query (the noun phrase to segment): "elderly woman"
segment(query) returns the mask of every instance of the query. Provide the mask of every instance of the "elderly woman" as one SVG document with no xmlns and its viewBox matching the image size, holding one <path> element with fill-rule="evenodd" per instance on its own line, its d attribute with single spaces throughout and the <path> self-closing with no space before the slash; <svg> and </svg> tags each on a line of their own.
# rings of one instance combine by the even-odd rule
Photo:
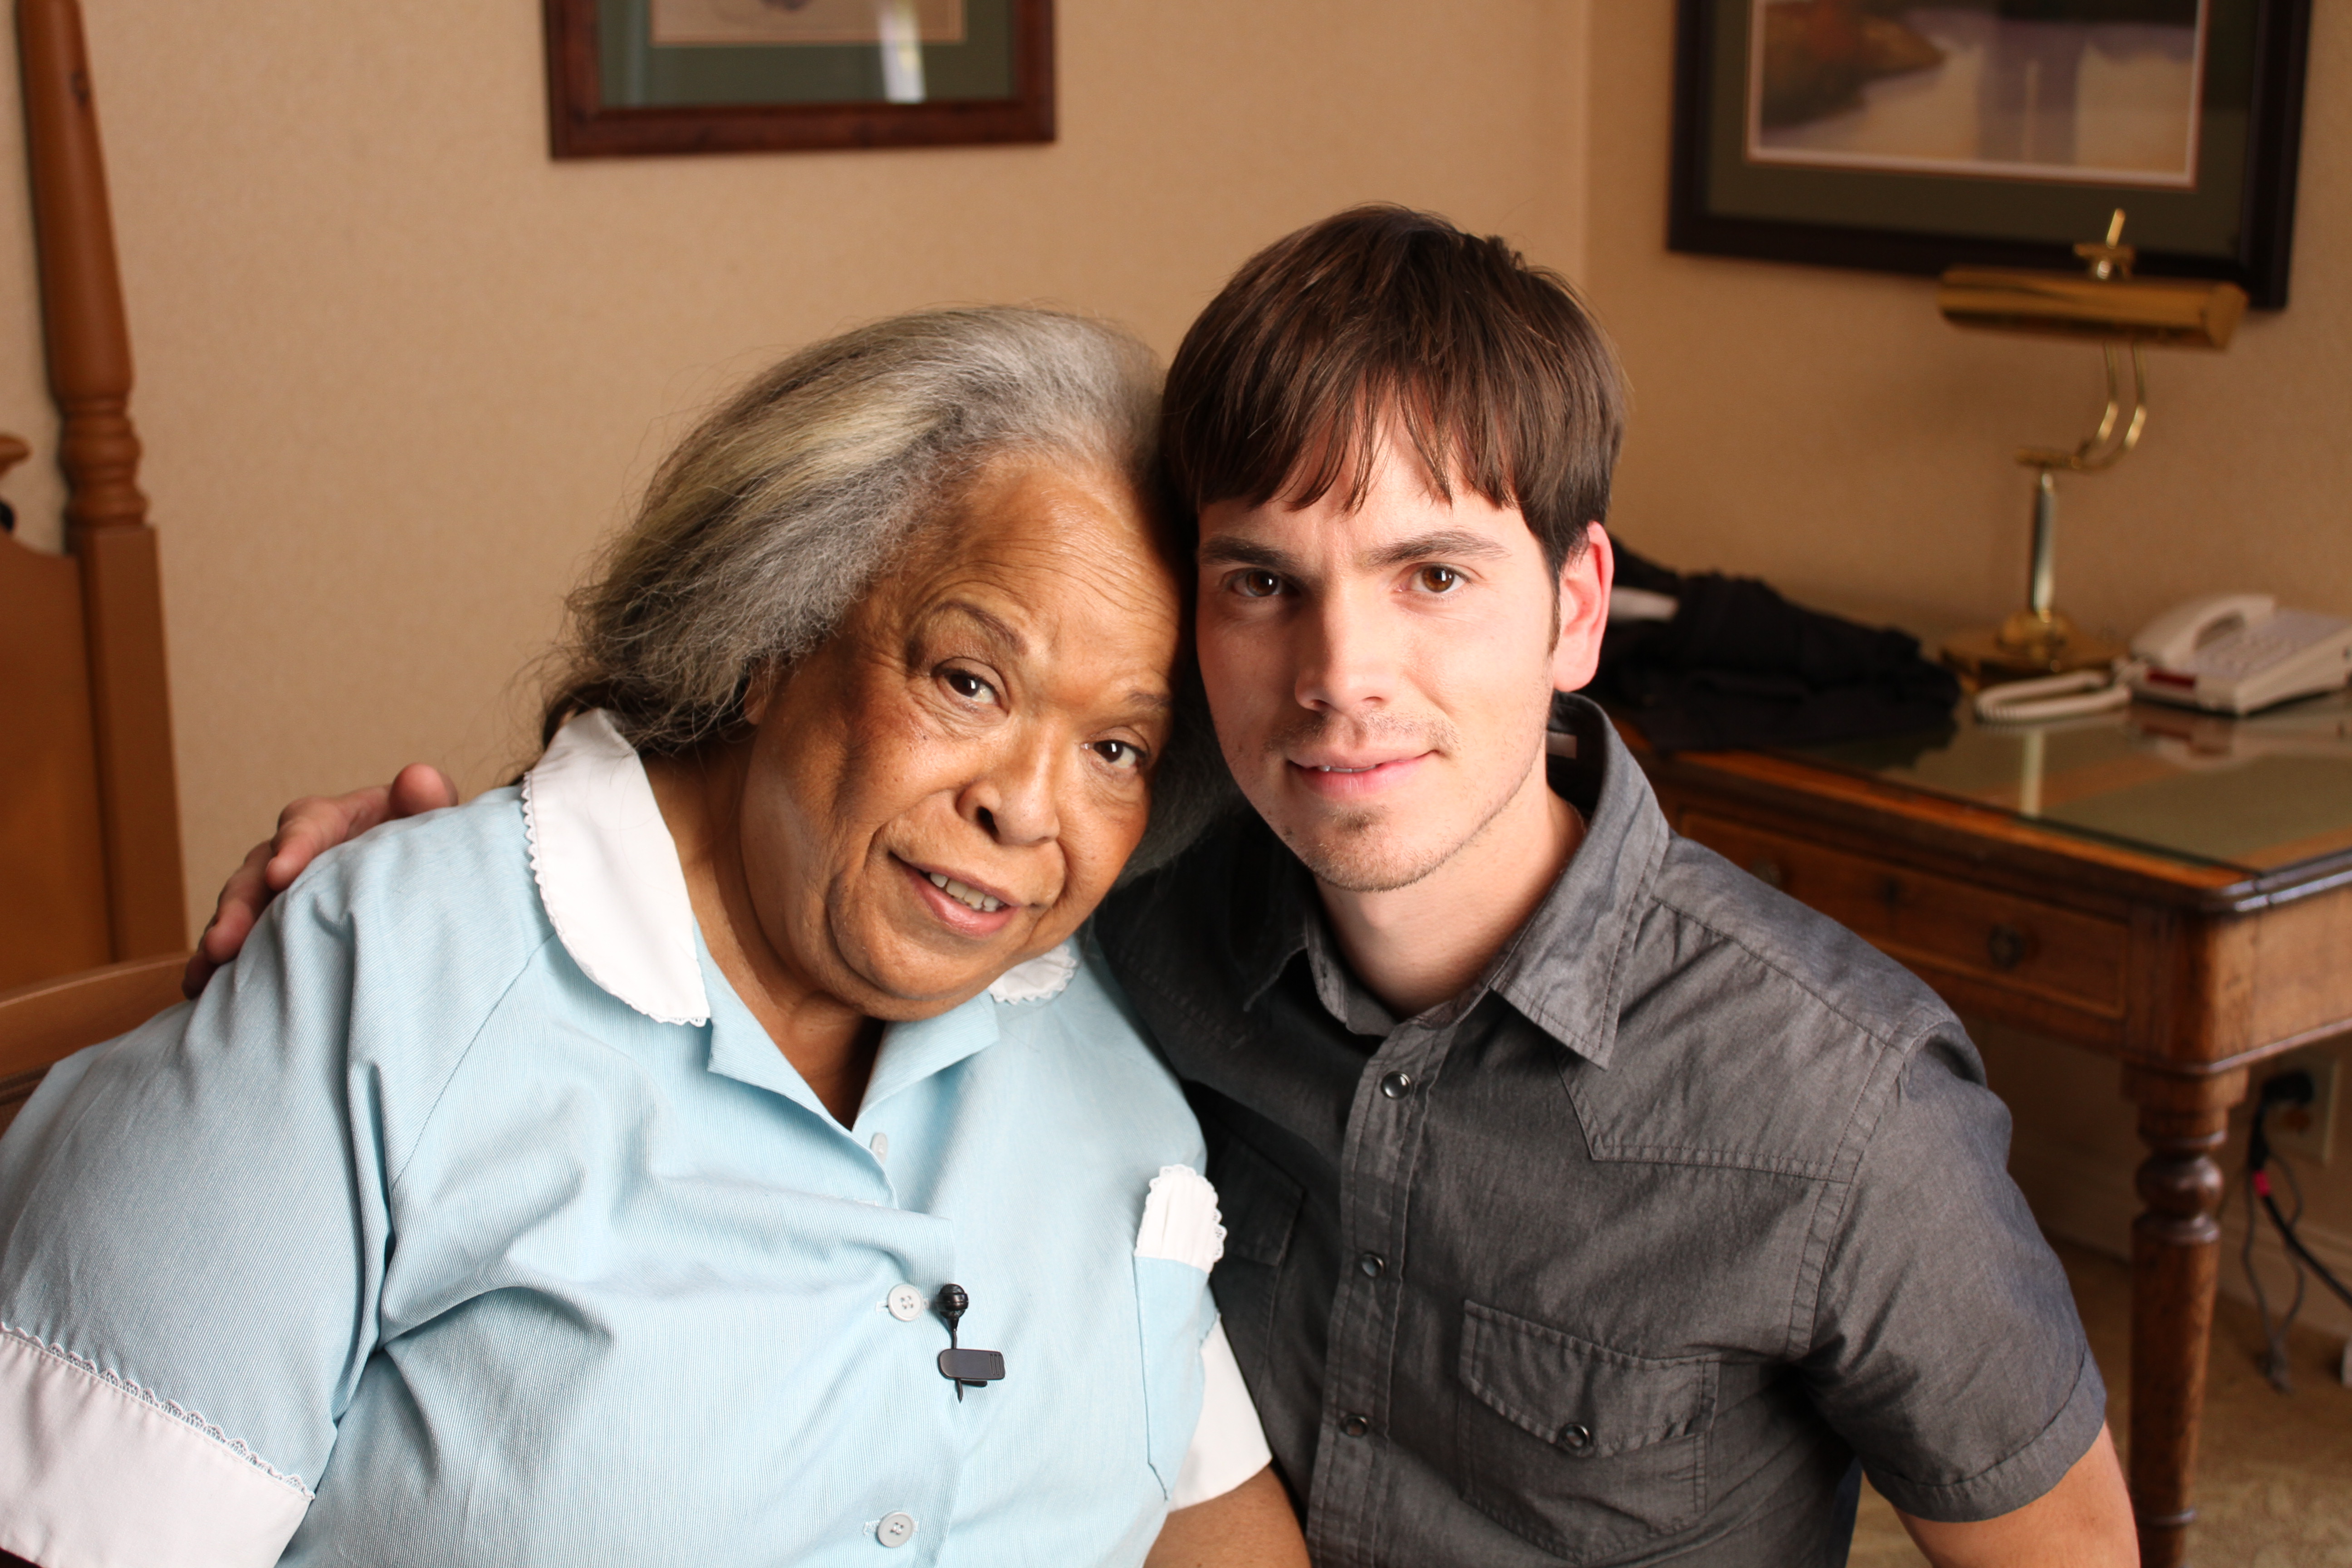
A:
<svg viewBox="0 0 2352 1568">
<path fill-rule="evenodd" d="M 1181 838 L 1178 578 L 1150 485 L 1153 368 L 1138 344 L 1097 324 L 1045 312 L 988 309 L 898 318 L 802 352 L 732 400 L 674 454 L 576 614 L 572 667 L 549 710 L 546 752 L 518 786 L 371 835 L 314 865 L 196 1001 L 56 1068 L 0 1145 L 0 1547 L 42 1564 L 940 1563 L 943 1564 L 1305 1561 L 1206 1291 L 1219 1237 L 1195 1123 L 1087 950 L 1081 926 L 1142 840 Z"/>
</svg>

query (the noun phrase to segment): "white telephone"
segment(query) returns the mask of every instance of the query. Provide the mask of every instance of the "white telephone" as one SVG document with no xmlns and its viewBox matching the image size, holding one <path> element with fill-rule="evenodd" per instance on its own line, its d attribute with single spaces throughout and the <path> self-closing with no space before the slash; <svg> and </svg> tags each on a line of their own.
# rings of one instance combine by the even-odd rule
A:
<svg viewBox="0 0 2352 1568">
<path fill-rule="evenodd" d="M 2213 712 L 2242 714 L 2352 683 L 2352 620 L 2306 611 L 2280 608 L 2271 595 L 2252 593 L 2210 595 L 2178 605 L 2149 622 L 2130 641 L 2130 657 L 2111 671 L 2087 671 L 1990 687 L 1976 698 L 1977 716 L 1989 722 L 2030 722 L 2095 713 L 2123 707 L 2132 695 Z"/>
<path fill-rule="evenodd" d="M 2214 711 L 2243 714 L 2286 700 L 2339 688 L 2352 680 L 2352 620 L 2302 610 L 2282 609 L 2267 594 L 2219 594 L 2189 601 L 2158 616 L 2131 640 L 2134 661 L 2126 674 L 2132 689 L 2144 698 Z"/>
</svg>

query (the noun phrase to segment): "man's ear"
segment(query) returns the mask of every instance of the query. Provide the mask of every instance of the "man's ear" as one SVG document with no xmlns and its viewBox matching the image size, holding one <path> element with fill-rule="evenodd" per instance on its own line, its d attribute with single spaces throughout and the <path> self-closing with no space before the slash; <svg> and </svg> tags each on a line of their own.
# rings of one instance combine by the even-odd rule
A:
<svg viewBox="0 0 2352 1568">
<path fill-rule="evenodd" d="M 1559 633 L 1552 655 L 1551 679 L 1555 691 L 1572 691 L 1588 684 L 1595 674 L 1608 616 L 1610 591 L 1613 579 L 1613 551 L 1605 529 L 1597 521 L 1587 524 L 1585 547 L 1564 563 L 1559 581 Z"/>
</svg>

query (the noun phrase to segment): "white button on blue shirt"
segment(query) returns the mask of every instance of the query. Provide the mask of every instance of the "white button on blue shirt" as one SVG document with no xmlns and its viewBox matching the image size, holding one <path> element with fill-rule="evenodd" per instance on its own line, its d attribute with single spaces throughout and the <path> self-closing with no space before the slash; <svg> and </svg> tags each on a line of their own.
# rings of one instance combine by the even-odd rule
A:
<svg viewBox="0 0 2352 1568">
<path fill-rule="evenodd" d="M 1180 1092 L 1093 962 L 1065 948 L 940 1018 L 889 1027 L 854 1127 L 835 1122 L 708 960 L 644 772 L 598 715 L 569 726 L 525 787 L 377 832 L 317 862 L 201 999 L 57 1068 L 0 1144 L 0 1547 L 37 1560 L 404 1564 L 677 1562 L 969 1564 L 1140 1563 L 1168 1508 L 1228 1490 L 1266 1461 L 1196 1262 L 1137 1255 L 1148 1184 L 1166 1166 L 1202 1164 L 1201 1139 Z M 1004 1353 L 1006 1378 L 957 1394 L 936 1363 L 950 1336 L 931 1302 L 949 1281 L 969 1292 L 960 1342 Z"/>
</svg>

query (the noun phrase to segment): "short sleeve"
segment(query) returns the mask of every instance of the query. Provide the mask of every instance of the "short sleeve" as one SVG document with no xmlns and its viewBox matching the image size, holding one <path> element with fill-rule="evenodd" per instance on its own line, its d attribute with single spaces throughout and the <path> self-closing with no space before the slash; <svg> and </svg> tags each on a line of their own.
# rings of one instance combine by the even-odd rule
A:
<svg viewBox="0 0 2352 1568">
<path fill-rule="evenodd" d="M 1953 1521 L 1990 1519 L 2020 1508 L 2050 1491 L 2095 1441 L 2105 1419 L 2105 1394 L 2062 1268 L 2005 1169 L 2010 1117 L 1984 1083 L 1974 1047 L 1948 1026 L 1906 1061 L 1865 1148 L 1825 1258 L 1811 1351 L 1802 1368 L 1818 1409 L 1857 1452 L 1874 1487 L 1900 1510 L 1923 1519 Z"/>
<path fill-rule="evenodd" d="M 271 1564 L 302 1519 L 369 1352 L 388 1242 L 383 1174 L 369 1075 L 349 1069 L 349 935 L 312 902 L 263 921 L 236 966 L 216 976 L 203 996 L 55 1068 L 0 1143 L 0 1547 L 43 1564 Z"/>
<path fill-rule="evenodd" d="M 1271 1463 L 1271 1451 L 1221 1321 L 1213 1328 L 1201 1349 L 1204 1383 L 1201 1413 L 1171 1496 L 1171 1508 L 1182 1508 L 1213 1500 L 1233 1490 Z"/>
</svg>

